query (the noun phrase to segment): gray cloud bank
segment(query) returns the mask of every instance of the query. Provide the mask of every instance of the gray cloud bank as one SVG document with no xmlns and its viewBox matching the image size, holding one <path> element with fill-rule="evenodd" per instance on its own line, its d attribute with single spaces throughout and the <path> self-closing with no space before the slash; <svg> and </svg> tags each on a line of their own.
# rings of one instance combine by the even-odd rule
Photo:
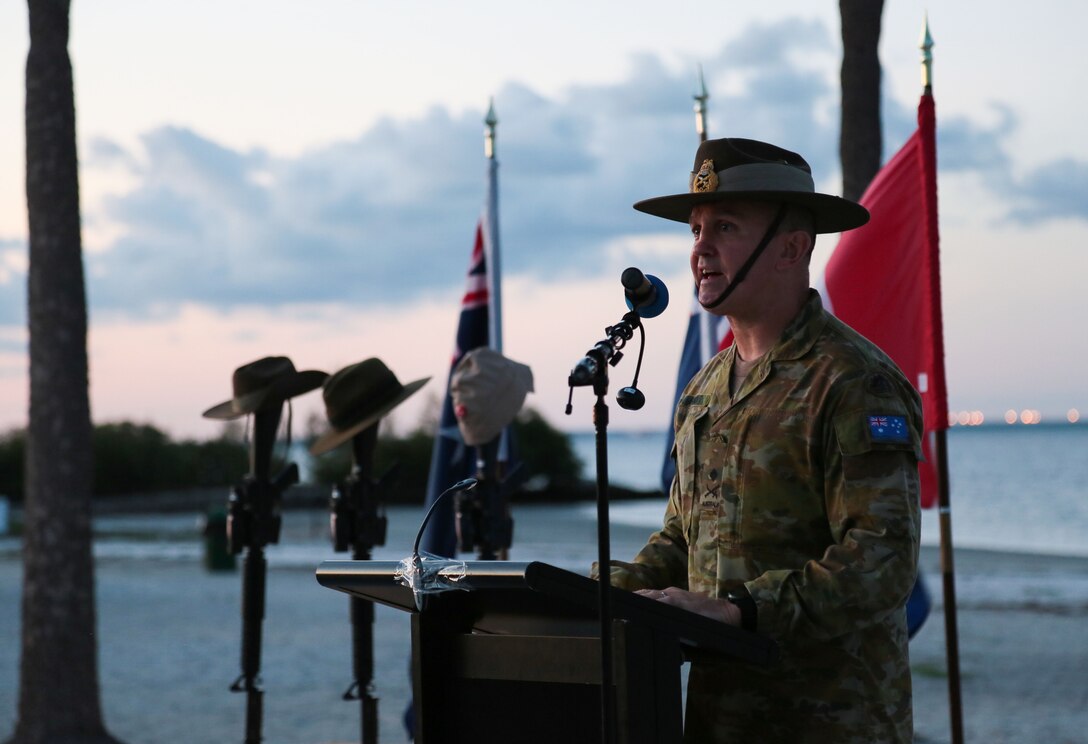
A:
<svg viewBox="0 0 1088 744">
<path fill-rule="evenodd" d="M 482 150 L 483 109 L 456 115 L 438 107 L 413 120 L 383 119 L 354 139 L 285 159 L 260 150 L 236 151 L 188 129 L 165 127 L 146 133 L 133 152 L 101 137 L 92 143 L 83 168 L 122 168 L 135 178 L 135 187 L 106 199 L 103 213 L 84 216 L 120 227 L 120 235 L 104 250 L 87 256 L 90 299 L 95 310 L 141 316 L 170 312 L 185 301 L 222 308 L 328 301 L 359 304 L 410 302 L 435 290 L 461 286 L 484 196 L 486 166 Z M 684 189 L 695 142 L 692 112 L 693 70 L 673 71 L 656 56 L 634 58 L 629 76 L 616 84 L 576 86 L 551 99 L 513 82 L 497 93 L 500 216 L 505 275 L 529 274 L 547 281 L 593 273 L 604 261 L 603 248 L 614 238 L 676 229 L 629 208 L 640 198 Z M 767 139 L 804 153 L 825 188 L 837 189 L 838 91 L 826 70 L 838 68 L 838 43 L 819 22 L 786 21 L 753 27 L 704 64 L 710 89 L 711 134 Z M 1008 206 L 1008 218 L 1025 223 L 1060 217 L 1088 218 L 1088 164 L 1070 161 L 1044 164 L 1014 183 L 1004 142 L 1017 125 L 1012 110 L 1002 110 L 998 123 L 988 127 L 962 119 L 942 119 L 938 109 L 940 167 L 945 171 L 981 171 Z M 914 130 L 913 103 L 884 102 L 886 157 Z M 9 299 L 0 304 L 0 324 L 21 319 L 21 307 Z"/>
</svg>

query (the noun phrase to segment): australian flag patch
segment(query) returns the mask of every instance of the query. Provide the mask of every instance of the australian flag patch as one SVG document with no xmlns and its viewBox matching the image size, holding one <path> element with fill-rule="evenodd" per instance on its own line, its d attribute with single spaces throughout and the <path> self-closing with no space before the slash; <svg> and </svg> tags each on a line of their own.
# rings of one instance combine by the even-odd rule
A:
<svg viewBox="0 0 1088 744">
<path fill-rule="evenodd" d="M 910 437 L 905 416 L 889 415 L 869 415 L 867 419 L 871 442 L 877 443 L 909 443 Z"/>
</svg>

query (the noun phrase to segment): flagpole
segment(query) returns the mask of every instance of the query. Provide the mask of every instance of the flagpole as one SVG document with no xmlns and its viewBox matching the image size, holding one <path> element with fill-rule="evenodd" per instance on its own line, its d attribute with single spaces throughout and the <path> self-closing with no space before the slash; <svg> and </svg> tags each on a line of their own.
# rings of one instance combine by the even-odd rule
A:
<svg viewBox="0 0 1088 744">
<path fill-rule="evenodd" d="M 951 523 L 950 486 L 947 446 L 947 423 L 934 431 L 934 448 L 937 461 L 937 475 L 941 566 L 942 570 L 946 647 L 951 733 L 951 744 L 962 744 L 964 740 L 962 714 L 961 680 L 959 662 L 959 650 L 953 543 Z M 920 44 L 924 97 L 932 98 L 932 49 L 934 45 L 926 14 Z M 924 148 L 926 183 L 925 194 L 936 194 L 935 142 L 929 147 Z M 932 277 L 930 299 L 933 319 L 941 319 L 941 300 L 939 279 Z M 944 390 L 943 334 L 936 339 L 941 343 L 934 356 L 940 366 L 939 379 L 934 381 L 936 387 L 935 394 L 942 395 Z M 936 223 L 927 226 L 934 239 L 930 240 L 931 267 L 938 266 L 939 256 L 936 238 Z M 936 222 L 936 207 L 926 210 L 931 221 Z"/>
<path fill-rule="evenodd" d="M 488 346 L 501 354 L 503 347 L 501 284 L 501 256 L 498 220 L 498 197 L 497 178 L 498 164 L 496 154 L 496 126 L 498 122 L 492 97 L 489 102 L 489 108 L 484 120 L 485 126 L 485 154 L 488 164 L 488 176 L 486 214 L 483 221 L 486 234 L 484 245 L 485 258 L 488 269 L 487 279 L 490 302 L 488 322 Z M 497 474 L 502 476 L 509 461 L 509 427 L 505 427 L 500 434 L 496 455 L 498 466 Z"/>
<path fill-rule="evenodd" d="M 496 128 L 498 121 L 495 111 L 493 98 L 491 98 L 485 120 L 485 156 L 488 162 L 487 213 L 484 220 L 486 235 L 484 246 L 490 304 L 488 318 L 489 347 L 500 354 L 503 350 L 502 299 L 501 293 L 502 279 L 498 200 L 498 165 L 496 151 Z M 492 496 L 493 501 L 488 510 L 498 508 L 500 513 L 492 514 L 491 518 L 501 523 L 509 521 L 509 512 L 504 493 L 503 482 L 509 474 L 508 469 L 511 458 L 511 427 L 505 426 L 498 436 L 498 442 L 477 447 L 477 471 L 485 477 L 490 476 L 494 481 L 486 483 L 482 493 Z M 502 560 L 508 559 L 509 535 L 505 544 L 498 547 L 493 557 Z M 488 460 L 492 456 L 495 461 L 490 468 Z M 480 557 L 491 557 L 483 552 Z"/>
<path fill-rule="evenodd" d="M 487 263 L 490 304 L 489 331 L 489 347 L 502 354 L 502 321 L 500 248 L 498 222 L 497 164 L 495 145 L 496 126 L 498 121 L 494 108 L 494 102 L 492 98 L 485 119 L 485 155 L 488 161 L 488 180 L 487 213 L 485 224 L 488 235 L 485 241 L 485 255 Z"/>
<path fill-rule="evenodd" d="M 696 130 L 702 143 L 707 140 L 706 105 L 709 95 L 705 83 L 702 67 L 699 65 L 699 91 L 695 93 L 693 97 L 695 101 L 694 110 L 696 117 Z"/>
<path fill-rule="evenodd" d="M 700 350 L 701 366 L 706 364 L 717 352 L 717 336 L 715 332 L 715 325 L 712 321 L 713 316 L 702 308 L 698 308 L 700 328 Z M 702 67 L 700 64 L 699 69 L 699 89 L 694 95 L 694 111 L 696 118 L 696 130 L 701 143 L 706 141 L 708 137 L 707 116 L 707 103 L 709 96 L 705 83 Z"/>
</svg>

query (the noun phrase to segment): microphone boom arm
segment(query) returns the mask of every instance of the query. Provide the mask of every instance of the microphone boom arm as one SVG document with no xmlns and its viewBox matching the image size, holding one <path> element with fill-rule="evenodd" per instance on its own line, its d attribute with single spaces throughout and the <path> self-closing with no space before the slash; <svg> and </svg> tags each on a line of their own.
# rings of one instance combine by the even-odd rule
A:
<svg viewBox="0 0 1088 744">
<path fill-rule="evenodd" d="M 605 329 L 606 338 L 598 342 L 576 363 L 569 376 L 568 383 L 570 387 L 593 385 L 596 393 L 601 396 L 607 392 L 607 382 L 605 365 L 614 366 L 622 359 L 622 349 L 633 336 L 636 329 L 641 327 L 641 318 L 636 311 L 630 311 L 624 315 L 618 323 Z M 602 383 L 605 389 L 600 390 Z"/>
</svg>

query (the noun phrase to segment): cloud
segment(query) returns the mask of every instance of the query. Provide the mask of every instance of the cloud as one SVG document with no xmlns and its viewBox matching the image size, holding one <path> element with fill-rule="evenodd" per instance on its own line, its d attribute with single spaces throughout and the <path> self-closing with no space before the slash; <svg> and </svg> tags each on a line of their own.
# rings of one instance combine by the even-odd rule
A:
<svg viewBox="0 0 1088 744">
<path fill-rule="evenodd" d="M 417 118 L 381 120 L 353 138 L 286 158 L 258 149 L 239 152 L 189 128 L 165 127 L 146 133 L 136 147 L 127 148 L 102 137 L 92 141 L 85 169 L 126 173 L 84 219 L 109 238 L 87 256 L 90 298 L 95 312 L 140 316 L 172 314 L 186 302 L 221 309 L 333 302 L 364 306 L 410 302 L 461 287 L 486 188 L 482 109 L 455 113 L 436 106 Z M 497 93 L 500 214 L 504 274 L 547 282 L 599 272 L 608 260 L 608 246 L 672 229 L 629 208 L 639 198 L 685 190 L 695 139 L 691 108 L 696 66 L 680 70 L 651 53 L 632 57 L 627 75 L 616 83 L 573 86 L 551 97 L 512 81 Z M 752 25 L 704 64 L 710 94 L 711 134 L 767 139 L 806 155 L 822 189 L 838 190 L 838 42 L 821 22 L 789 19 L 777 23 Z M 1084 198 L 1053 199 L 1062 171 L 1045 165 L 1015 185 L 1005 143 L 1018 124 L 1011 108 L 996 106 L 997 121 L 989 125 L 958 117 L 939 122 L 940 168 L 986 172 L 988 186 L 1013 203 L 1012 219 L 1083 216 Z M 913 105 L 884 101 L 887 158 L 914 129 Z M 11 317 L 12 309 L 0 305 L 0 322 Z"/>
<path fill-rule="evenodd" d="M 952 172 L 973 171 L 984 173 L 993 180 L 991 185 L 998 187 L 1009 180 L 1011 171 L 1011 160 L 1005 151 L 1007 139 L 1017 130 L 1018 118 L 1011 108 L 1002 104 L 994 103 L 992 108 L 997 115 L 997 122 L 989 126 L 960 117 L 942 118 L 938 109 L 937 129 L 938 167 L 943 170 Z"/>
<path fill-rule="evenodd" d="M 1033 225 L 1050 219 L 1071 218 L 1088 220 L 1088 163 L 1069 159 L 1063 159 L 1032 170 L 1019 184 L 1013 197 L 1015 206 L 1008 215 L 1012 220 L 1027 225 Z"/>
<path fill-rule="evenodd" d="M 103 137 L 96 136 L 91 138 L 83 158 L 84 164 L 93 164 L 97 166 L 108 166 L 113 164 L 130 165 L 128 153 L 116 143 Z"/>
<path fill-rule="evenodd" d="M 28 249 L 26 241 L 21 239 L 0 238 L 0 327 L 21 324 L 25 321 L 27 258 Z M 0 342 L 0 351 L 9 350 L 7 346 Z"/>
<path fill-rule="evenodd" d="M 950 174 L 971 173 L 982 177 L 984 186 L 994 198 L 1000 220 L 1030 227 L 1055 219 L 1088 220 L 1088 163 L 1070 158 L 1062 158 L 1036 167 L 1017 177 L 1012 157 L 1008 154 L 1009 142 L 1018 131 L 1019 117 L 1011 107 L 995 102 L 991 107 L 997 119 L 990 125 L 959 116 L 941 117 L 938 109 L 937 138 L 939 172 Z M 915 109 L 886 98 L 883 102 L 883 122 L 885 133 L 885 160 L 914 132 L 917 125 Z"/>
<path fill-rule="evenodd" d="M 1016 174 L 1013 161 L 1007 152 L 1009 141 L 1017 132 L 1019 121 L 1017 113 L 1007 105 L 996 103 L 992 105 L 997 120 L 989 126 L 961 117 L 938 119 L 938 167 L 945 172 L 972 172 L 984 177 L 986 186 L 1002 206 L 1003 220 L 1029 227 L 1055 219 L 1073 219 L 1088 220 L 1088 163 L 1070 158 L 1063 158 L 1031 168 L 1022 177 Z"/>
<path fill-rule="evenodd" d="M 232 150 L 195 131 L 169 126 L 147 133 L 133 152 L 105 139 L 94 140 L 89 167 L 128 167 L 137 184 L 108 198 L 98 219 L 113 222 L 120 236 L 89 258 L 90 296 L 97 309 L 130 313 L 168 312 L 186 301 L 220 307 L 335 301 L 360 304 L 410 300 L 461 285 L 485 191 L 481 110 L 455 115 L 437 106 L 416 120 L 382 120 L 356 138 L 290 158 Z M 695 70 L 676 71 L 651 54 L 633 58 L 628 76 L 617 84 L 572 87 L 554 99 L 512 82 L 495 96 L 499 116 L 500 214 L 504 269 L 507 275 L 576 276 L 599 269 L 608 244 L 627 236 L 660 232 L 661 223 L 629 209 L 633 201 L 660 193 L 684 190 L 695 138 L 690 100 Z M 715 110 L 744 112 L 747 131 L 812 154 L 817 172 L 833 172 L 835 155 L 831 124 L 819 125 L 821 107 L 832 105 L 833 89 L 815 71 L 790 60 L 825 55 L 829 64 L 835 53 L 822 26 L 787 21 L 754 27 L 741 41 L 725 46 L 718 62 L 744 79 L 728 93 L 712 99 Z"/>
</svg>

